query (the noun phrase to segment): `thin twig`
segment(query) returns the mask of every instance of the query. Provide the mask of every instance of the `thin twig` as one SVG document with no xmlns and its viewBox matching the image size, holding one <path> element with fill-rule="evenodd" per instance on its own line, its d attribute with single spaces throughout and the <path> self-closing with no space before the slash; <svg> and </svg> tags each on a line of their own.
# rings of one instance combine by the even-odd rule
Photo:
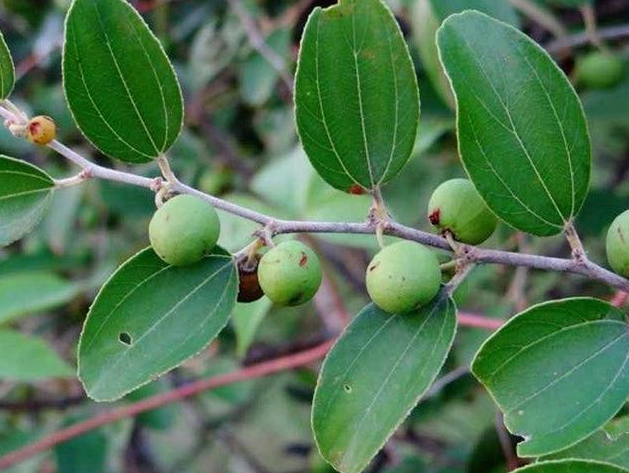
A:
<svg viewBox="0 0 629 473">
<path fill-rule="evenodd" d="M 275 51 L 269 47 L 262 35 L 259 31 L 255 23 L 240 0 L 229 0 L 229 3 L 240 20 L 246 32 L 248 39 L 252 46 L 280 75 L 288 90 L 293 94 L 293 77 L 287 68 L 286 61 Z"/>
<path fill-rule="evenodd" d="M 563 38 L 567 36 L 567 31 L 561 22 L 553 15 L 551 11 L 529 0 L 509 0 L 512 5 L 526 16 L 531 19 L 550 32 L 557 38 Z"/>
<path fill-rule="evenodd" d="M 622 291 L 629 292 L 629 280 L 622 277 L 588 260 L 583 261 L 545 256 L 479 248 L 460 244 L 460 253 L 464 255 L 468 263 L 488 263 L 576 274 L 600 281 Z M 271 231 L 273 235 L 297 233 L 332 233 L 355 234 L 376 234 L 377 227 L 371 222 L 319 222 L 276 219 L 270 216 L 229 202 L 202 192 L 181 182 L 177 182 L 169 188 L 174 192 L 191 194 L 205 200 L 218 209 L 258 223 Z M 92 177 L 135 185 L 157 191 L 161 188 L 162 181 L 161 177 L 149 178 L 107 168 L 93 163 L 56 140 L 48 146 L 82 168 L 90 171 Z M 389 221 L 383 230 L 385 234 L 421 243 L 442 250 L 451 251 L 450 245 L 444 238 L 391 221 Z M 0 115 L 6 119 L 15 119 L 13 113 L 0 105 Z"/>
<path fill-rule="evenodd" d="M 589 32 L 585 31 L 579 33 L 560 38 L 548 43 L 545 47 L 548 52 L 552 54 L 556 54 L 568 48 L 582 46 L 590 42 L 590 37 Z M 598 38 L 605 40 L 612 40 L 625 37 L 629 37 L 629 24 L 618 25 L 598 28 L 597 33 Z"/>
<path fill-rule="evenodd" d="M 205 391 L 229 384 L 257 378 L 309 364 L 323 357 L 328 352 L 332 345 L 333 341 L 327 341 L 317 346 L 308 350 L 248 367 L 226 374 L 205 379 L 150 397 L 138 402 L 106 411 L 91 418 L 52 433 L 35 442 L 1 457 L 0 458 L 0 471 L 61 443 L 107 424 L 173 403 L 198 394 Z"/>
</svg>

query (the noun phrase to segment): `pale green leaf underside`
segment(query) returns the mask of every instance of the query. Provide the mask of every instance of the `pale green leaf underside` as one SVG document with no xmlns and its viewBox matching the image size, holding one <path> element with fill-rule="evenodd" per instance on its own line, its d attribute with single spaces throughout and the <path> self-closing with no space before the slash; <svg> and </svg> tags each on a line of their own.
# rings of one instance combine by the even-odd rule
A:
<svg viewBox="0 0 629 473">
<path fill-rule="evenodd" d="M 627 473 L 627 470 L 623 469 L 611 464 L 593 461 L 581 460 L 562 460 L 560 461 L 552 461 L 539 463 L 531 465 L 515 470 L 515 473 L 589 473 Z"/>
<path fill-rule="evenodd" d="M 169 149 L 181 131 L 183 116 L 183 104 L 180 88 L 172 66 L 158 41 L 136 11 L 124 0 L 74 0 L 67 17 L 63 61 L 64 86 L 67 101 L 78 126 L 87 138 L 106 155 L 128 162 L 140 163 L 150 161 Z"/>
<path fill-rule="evenodd" d="M 77 284 L 68 281 L 53 273 L 42 271 L 28 271 L 8 274 L 0 276 L 0 324 L 15 320 L 20 317 L 32 315 L 58 307 L 72 300 L 80 292 Z"/>
<path fill-rule="evenodd" d="M 0 247 L 5 246 L 17 240 L 33 229 L 33 228 L 41 219 L 50 202 L 53 193 L 54 183 L 51 177 L 38 168 L 26 162 L 0 155 Z"/>
<path fill-rule="evenodd" d="M 611 419 L 624 404 L 629 393 L 629 333 L 622 313 L 616 308 L 603 301 L 585 298 L 575 298 L 544 303 L 533 307 L 515 317 L 485 342 L 479 351 L 472 365 L 473 373 L 490 392 L 504 414 L 505 424 L 511 432 L 526 438 L 518 447 L 518 455 L 528 457 L 545 455 L 562 450 L 584 439 Z"/>
<path fill-rule="evenodd" d="M 417 131 L 419 116 L 419 96 L 415 72 L 405 43 L 396 20 L 381 0 L 341 0 L 339 4 L 323 10 L 317 7 L 311 14 L 303 35 L 296 79 L 296 121 L 302 144 L 316 170 L 332 186 L 347 192 L 353 185 L 369 189 L 387 182 L 395 176 L 409 159 Z"/>
<path fill-rule="evenodd" d="M 392 315 L 380 310 L 373 305 L 369 305 L 357 316 L 337 342 L 323 364 L 313 403 L 312 424 L 317 445 L 323 457 L 342 473 L 361 472 L 415 405 L 439 372 L 453 341 L 456 325 L 456 310 L 452 301 L 442 296 L 429 306 L 406 315 Z"/>
<path fill-rule="evenodd" d="M 226 324 L 235 304 L 238 283 L 236 270 L 231 257 L 220 249 L 193 266 L 173 267 L 164 262 L 148 247 L 123 264 L 102 288 L 90 310 L 79 343 L 79 376 L 89 396 L 98 401 L 108 401 L 116 399 L 175 367 L 204 348 Z"/>
<path fill-rule="evenodd" d="M 500 218 L 517 229 L 539 236 L 557 234 L 580 209 L 588 191 L 590 171 L 590 143 L 584 114 L 578 98 L 569 81 L 544 50 L 517 29 L 478 12 L 469 11 L 449 17 L 437 33 L 440 56 L 456 96 L 459 149 L 466 171 L 489 206 Z"/>
<path fill-rule="evenodd" d="M 613 421 L 584 440 L 569 448 L 556 453 L 545 458 L 550 459 L 557 459 L 572 458 L 596 460 L 614 464 L 623 468 L 629 468 L 629 417 L 623 417 Z"/>
<path fill-rule="evenodd" d="M 26 336 L 17 332 L 2 330 L 0 334 L 0 380 L 29 382 L 62 377 L 70 377 L 74 376 L 74 370 L 64 361 L 42 340 Z"/>
<path fill-rule="evenodd" d="M 13 88 L 14 82 L 14 64 L 12 58 L 1 31 L 0 32 L 0 100 L 7 98 L 10 94 Z"/>
</svg>

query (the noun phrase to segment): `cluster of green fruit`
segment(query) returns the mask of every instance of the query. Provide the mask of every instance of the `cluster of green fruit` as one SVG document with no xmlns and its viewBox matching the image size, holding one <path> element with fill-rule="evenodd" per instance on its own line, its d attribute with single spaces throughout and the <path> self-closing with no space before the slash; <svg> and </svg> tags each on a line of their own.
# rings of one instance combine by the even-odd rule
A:
<svg viewBox="0 0 629 473">
<path fill-rule="evenodd" d="M 423 245 L 410 241 L 401 241 L 384 247 L 373 259 L 366 270 L 366 284 L 368 293 L 377 306 L 390 313 L 404 313 L 427 304 L 438 294 L 441 283 L 441 267 L 434 253 Z M 318 290 L 322 279 L 321 265 L 315 252 L 303 243 L 294 240 L 283 242 L 273 247 L 262 256 L 255 254 L 238 262 L 240 282 L 238 301 L 252 302 L 266 295 L 276 304 L 293 306 L 302 304 L 310 300 Z M 156 211 L 149 225 L 150 242 L 157 255 L 167 263 L 176 266 L 192 265 L 202 259 L 216 246 L 220 231 L 220 221 L 213 207 L 200 198 L 190 195 L 179 195 L 167 201 Z M 430 199 L 428 215 L 431 224 L 444 234 L 459 242 L 476 245 L 485 241 L 495 230 L 498 220 L 488 209 L 471 182 L 464 179 L 454 179 L 444 183 L 437 188 Z"/>
<path fill-rule="evenodd" d="M 309 301 L 318 290 L 322 277 L 320 262 L 316 254 L 306 245 L 298 241 L 286 241 L 275 246 L 261 257 L 257 255 L 250 261 L 246 259 L 239 263 L 240 288 L 238 298 L 239 302 L 252 302 L 260 298 L 265 294 L 275 303 L 283 305 L 298 305 Z M 199 198 L 191 195 L 179 195 L 165 202 L 155 213 L 149 225 L 149 236 L 151 245 L 158 256 L 167 263 L 176 266 L 185 266 L 197 263 L 210 253 L 217 243 L 220 232 L 220 221 L 216 212 L 210 204 Z"/>
<path fill-rule="evenodd" d="M 440 291 L 442 275 L 439 261 L 434 253 L 423 245 L 410 241 L 401 241 L 385 247 L 376 255 L 368 266 L 366 276 L 367 291 L 375 304 L 382 309 L 391 313 L 403 313 L 427 305 Z M 453 179 L 442 183 L 434 192 L 428 204 L 428 218 L 431 224 L 443 234 L 451 237 L 458 242 L 474 245 L 482 243 L 494 233 L 498 220 L 488 208 L 471 182 L 465 179 Z"/>
</svg>

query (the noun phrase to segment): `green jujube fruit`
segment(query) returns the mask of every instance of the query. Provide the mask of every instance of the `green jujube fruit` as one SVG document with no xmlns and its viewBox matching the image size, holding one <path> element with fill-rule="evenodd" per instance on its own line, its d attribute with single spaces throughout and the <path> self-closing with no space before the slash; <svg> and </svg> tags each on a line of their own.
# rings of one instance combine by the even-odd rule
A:
<svg viewBox="0 0 629 473">
<path fill-rule="evenodd" d="M 176 266 L 184 266 L 193 264 L 199 261 L 214 248 L 218 240 L 220 231 L 220 223 L 217 213 L 211 205 L 199 198 L 191 195 L 179 195 L 165 202 L 154 214 L 149 225 L 149 236 L 152 247 L 159 257 L 167 263 Z"/>
<path fill-rule="evenodd" d="M 438 259 L 430 250 L 421 244 L 409 241 L 401 241 L 385 247 L 373 258 L 366 271 L 366 285 L 368 293 L 375 305 L 388 313 L 404 313 L 427 304 L 436 296 L 439 291 L 441 280 L 441 272 Z"/>
<path fill-rule="evenodd" d="M 612 223 L 608 231 L 606 241 L 606 251 L 609 264 L 616 273 L 625 277 L 629 277 L 629 209 L 616 217 Z"/>
<path fill-rule="evenodd" d="M 587 88 L 596 89 L 604 89 L 611 88 L 619 84 L 623 77 L 625 70 L 625 64 L 620 58 L 610 52 L 600 51 L 595 51 L 578 58 L 575 67 L 575 76 L 579 84 Z"/>
<path fill-rule="evenodd" d="M 318 258 L 314 251 L 304 244 L 298 241 L 285 241 L 270 249 L 261 259 L 258 268 L 258 277 L 259 283 L 266 296 L 276 304 L 293 306 L 302 304 L 310 300 L 316 293 L 320 285 L 322 278 L 321 266 Z"/>
<path fill-rule="evenodd" d="M 482 243 L 492 235 L 496 228 L 498 221 L 496 217 L 488 208 L 471 181 L 458 178 L 449 180 L 439 185 L 432 195 L 428 207 L 428 217 L 431 224 L 443 234 L 450 232 L 455 240 L 468 244 L 475 245 Z"/>
</svg>

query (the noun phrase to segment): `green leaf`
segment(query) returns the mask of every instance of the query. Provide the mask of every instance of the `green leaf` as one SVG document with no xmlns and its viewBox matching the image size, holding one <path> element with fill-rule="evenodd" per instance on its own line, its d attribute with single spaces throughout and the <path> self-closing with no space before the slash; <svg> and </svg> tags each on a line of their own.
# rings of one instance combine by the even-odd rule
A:
<svg viewBox="0 0 629 473">
<path fill-rule="evenodd" d="M 569 81 L 545 51 L 520 31 L 479 12 L 468 11 L 448 18 L 437 33 L 440 56 L 456 96 L 459 149 L 466 171 L 489 206 L 500 218 L 519 230 L 542 236 L 558 234 L 580 209 L 588 191 L 590 171 L 590 143 L 582 106 Z"/>
<path fill-rule="evenodd" d="M 409 159 L 417 131 L 419 116 L 419 97 L 415 72 L 404 39 L 393 15 L 381 0 L 342 0 L 339 4 L 326 9 L 316 8 L 310 16 L 303 35 L 296 78 L 296 120 L 302 143 L 314 167 L 327 182 L 338 189 L 349 191 L 354 186 L 370 189 L 385 183 L 394 177 Z"/>
<path fill-rule="evenodd" d="M 41 219 L 49 204 L 53 193 L 54 183 L 51 177 L 40 169 L 26 162 L 0 155 L 0 247 L 5 246 L 19 239 L 32 230 Z"/>
<path fill-rule="evenodd" d="M 503 412 L 505 424 L 510 431 L 525 438 L 518 446 L 518 455 L 526 457 L 539 456 L 560 451 L 582 440 L 610 420 L 624 404 L 629 393 L 629 333 L 621 311 L 605 302 L 587 298 L 573 298 L 544 303 L 533 307 L 517 315 L 484 343 L 472 364 L 473 373 L 490 392 Z"/>
<path fill-rule="evenodd" d="M 594 461 L 578 460 L 563 460 L 561 461 L 556 461 L 542 462 L 517 469 L 514 473 L 526 472 L 527 473 L 626 473 L 626 470 L 607 463 L 603 463 Z"/>
<path fill-rule="evenodd" d="M 323 364 L 313 403 L 312 424 L 317 445 L 324 458 L 342 473 L 358 473 L 363 469 L 405 418 L 438 374 L 451 347 L 456 327 L 456 309 L 452 301 L 441 295 L 430 305 L 417 311 L 402 315 L 390 315 L 370 304 L 355 318 L 335 345 Z"/>
<path fill-rule="evenodd" d="M 150 161 L 168 150 L 179 135 L 183 118 L 183 103 L 180 88 L 172 66 L 159 42 L 133 7 L 124 0 L 74 0 L 67 17 L 63 58 L 64 85 L 67 101 L 77 124 L 85 136 L 104 154 L 127 162 L 138 163 Z"/>
<path fill-rule="evenodd" d="M 8 97 L 12 91 L 14 85 L 15 77 L 13 60 L 9 50 L 4 39 L 2 32 L 0 30 L 0 101 Z"/>
<path fill-rule="evenodd" d="M 148 247 L 122 265 L 102 288 L 90 310 L 79 343 L 79 376 L 89 396 L 97 401 L 109 401 L 117 399 L 175 367 L 201 350 L 215 337 L 226 324 L 235 304 L 238 284 L 236 271 L 231 256 L 219 249 L 197 264 L 185 267 L 173 267 L 163 261 Z"/>
<path fill-rule="evenodd" d="M 0 276 L 0 324 L 17 318 L 52 309 L 63 305 L 75 298 L 79 290 L 79 286 L 62 278 L 51 272 L 39 271 L 23 271 Z"/>
<path fill-rule="evenodd" d="M 0 380 L 6 380 L 26 382 L 38 381 L 51 378 L 70 377 L 74 376 L 74 370 L 64 361 L 42 340 L 24 335 L 18 332 L 2 330 L 0 334 Z"/>
<path fill-rule="evenodd" d="M 545 458 L 546 459 L 562 459 L 566 458 L 585 459 L 604 461 L 625 468 L 629 468 L 629 416 L 613 421 L 584 440 L 569 448 L 556 453 Z"/>
<path fill-rule="evenodd" d="M 243 303 L 237 304 L 232 315 L 232 319 L 237 340 L 237 346 L 236 350 L 237 354 L 241 358 L 245 356 L 255 336 L 260 325 L 272 306 L 272 302 L 266 297 L 264 297 L 252 303 Z"/>
</svg>

